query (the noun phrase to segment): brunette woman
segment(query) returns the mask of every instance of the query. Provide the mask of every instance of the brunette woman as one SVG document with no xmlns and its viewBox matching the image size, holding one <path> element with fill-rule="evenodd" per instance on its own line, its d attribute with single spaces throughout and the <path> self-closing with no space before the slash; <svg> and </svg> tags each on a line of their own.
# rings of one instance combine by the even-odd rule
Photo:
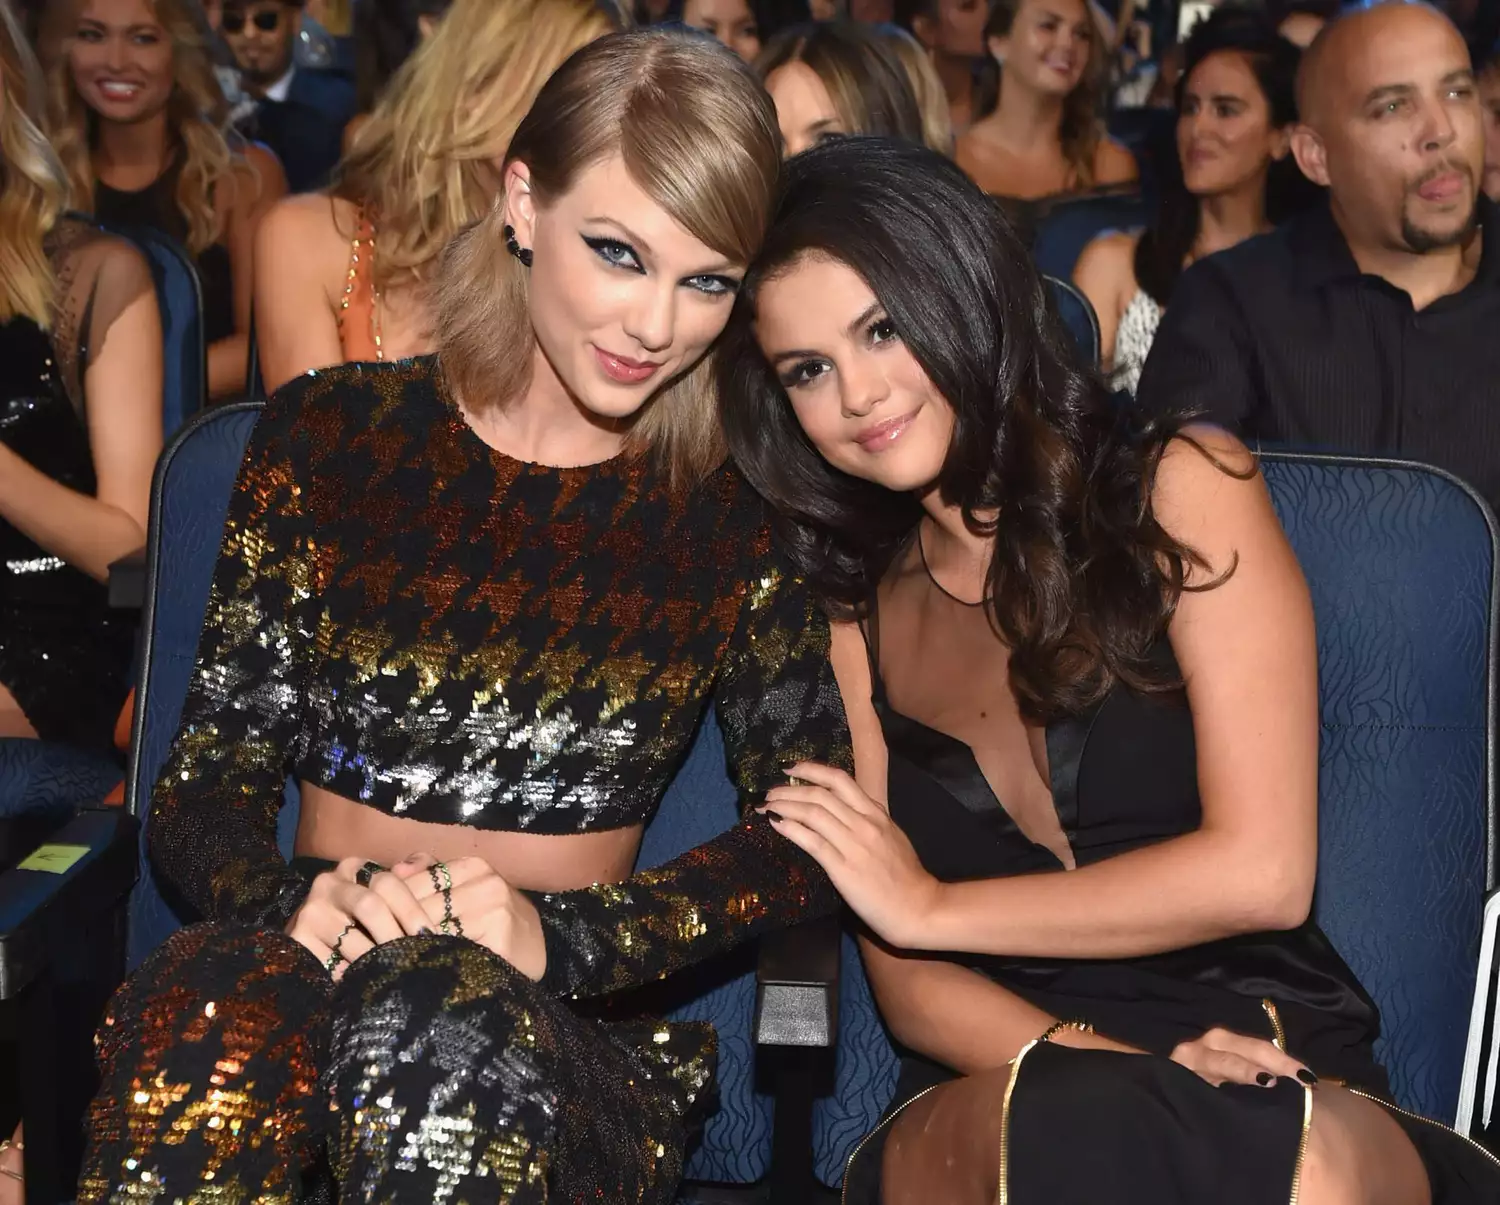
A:
<svg viewBox="0 0 1500 1205">
<path fill-rule="evenodd" d="M 53 139 L 71 181 L 75 205 L 114 227 L 152 227 L 178 240 L 196 259 L 203 290 L 205 335 L 209 346 L 209 394 L 217 399 L 244 391 L 251 303 L 251 264 L 255 228 L 268 205 L 287 190 L 281 168 L 269 151 L 227 138 L 228 114 L 208 50 L 211 36 L 200 8 L 190 0 L 61 0 L 49 9 L 42 42 L 47 54 Z"/>
<path fill-rule="evenodd" d="M 1369 997 L 1310 917 L 1317 857 L 1318 720 L 1316 647 L 1309 594 L 1250 453 L 1220 431 L 1141 421 L 1075 368 L 1028 255 L 984 194 L 941 156 L 895 141 L 842 139 L 795 158 L 764 249 L 747 276 L 722 352 L 726 428 L 736 460 L 773 507 L 789 554 L 842 619 L 833 652 L 849 708 L 859 775 L 804 762 L 765 801 L 776 831 L 822 865 L 869 932 L 864 958 L 887 1025 L 908 1051 L 891 1113 L 853 1156 L 847 1199 L 892 1204 L 1151 1205 L 1409 1205 L 1500 1200 L 1500 1160 L 1443 1126 L 1386 1107 L 1387 1080 L 1372 1051 L 1379 1020 Z"/>
<path fill-rule="evenodd" d="M 638 30 L 580 49 L 549 79 L 503 155 L 501 197 L 445 254 L 436 294 L 438 356 L 309 373 L 274 397 L 254 431 L 234 496 L 181 728 L 153 797 L 150 839 L 155 864 L 212 923 L 180 931 L 113 1001 L 100 1042 L 103 1079 L 79 1201 L 104 1203 L 147 1187 L 186 1197 L 211 1179 L 259 1200 L 285 1200 L 323 1149 L 343 1199 L 492 1202 L 673 1201 L 694 1108 L 712 1083 L 714 1039 L 711 1026 L 603 1020 L 618 993 L 837 902 L 818 868 L 752 812 L 794 759 L 848 761 L 848 731 L 827 655 L 827 622 L 772 548 L 764 508 L 723 458 L 709 354 L 768 219 L 781 160 L 773 109 L 750 69 L 709 38 Z M 747 818 L 720 838 L 652 871 L 631 875 L 645 825 L 709 705 L 716 704 Z M 278 856 L 274 821 L 288 772 L 303 784 L 296 863 Z"/>
</svg>

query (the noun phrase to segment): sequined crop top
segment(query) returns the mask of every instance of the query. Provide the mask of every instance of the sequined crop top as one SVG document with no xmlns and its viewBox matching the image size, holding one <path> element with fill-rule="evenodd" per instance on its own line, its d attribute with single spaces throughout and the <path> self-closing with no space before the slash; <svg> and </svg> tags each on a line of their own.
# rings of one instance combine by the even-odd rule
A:
<svg viewBox="0 0 1500 1205">
<path fill-rule="evenodd" d="M 446 393 L 435 357 L 394 364 L 347 365 L 306 375 L 276 393 L 255 427 L 232 497 L 182 724 L 153 795 L 149 846 L 158 865 L 194 906 L 213 918 L 283 926 L 304 899 L 308 880 L 278 855 L 274 825 L 287 773 L 397 817 L 495 830 L 564 834 L 637 825 L 651 816 L 707 707 L 716 704 L 747 820 L 708 845 L 625 883 L 537 897 L 547 934 L 549 985 L 578 995 L 641 983 L 761 931 L 837 905 L 823 872 L 750 809 L 798 758 L 850 765 L 847 725 L 828 659 L 828 626 L 805 584 L 788 573 L 772 546 L 764 507 L 730 466 L 688 492 L 670 490 L 647 457 L 621 457 L 593 466 L 559 469 L 514 461 L 483 444 Z"/>
</svg>

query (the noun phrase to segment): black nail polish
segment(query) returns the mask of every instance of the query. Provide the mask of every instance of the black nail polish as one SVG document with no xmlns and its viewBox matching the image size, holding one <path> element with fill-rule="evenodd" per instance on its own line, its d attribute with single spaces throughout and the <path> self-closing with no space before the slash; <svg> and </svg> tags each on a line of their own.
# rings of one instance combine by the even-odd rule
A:
<svg viewBox="0 0 1500 1205">
<path fill-rule="evenodd" d="M 1273 1082 L 1273 1077 L 1270 1073 L 1262 1071 L 1256 1075 L 1256 1083 L 1261 1086 L 1270 1086 Z"/>
<path fill-rule="evenodd" d="M 434 931 L 431 928 L 423 926 L 417 930 L 417 935 L 424 936 L 432 936 Z"/>
<path fill-rule="evenodd" d="M 1319 1081 L 1317 1075 L 1308 1069 L 1304 1068 L 1297 1071 L 1297 1078 L 1303 1083 L 1309 1086 L 1315 1086 Z"/>
<path fill-rule="evenodd" d="M 767 809 L 764 813 L 770 820 L 779 821 L 783 819 L 781 815 L 774 811 Z"/>
</svg>

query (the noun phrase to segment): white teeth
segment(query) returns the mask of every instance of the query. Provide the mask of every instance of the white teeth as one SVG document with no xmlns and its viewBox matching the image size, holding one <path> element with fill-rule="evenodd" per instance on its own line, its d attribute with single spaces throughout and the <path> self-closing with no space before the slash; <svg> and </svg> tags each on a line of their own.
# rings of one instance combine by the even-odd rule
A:
<svg viewBox="0 0 1500 1205">
<path fill-rule="evenodd" d="M 101 91 L 108 95 L 122 98 L 133 96 L 140 90 L 137 85 L 112 81 L 102 81 L 99 86 Z"/>
</svg>

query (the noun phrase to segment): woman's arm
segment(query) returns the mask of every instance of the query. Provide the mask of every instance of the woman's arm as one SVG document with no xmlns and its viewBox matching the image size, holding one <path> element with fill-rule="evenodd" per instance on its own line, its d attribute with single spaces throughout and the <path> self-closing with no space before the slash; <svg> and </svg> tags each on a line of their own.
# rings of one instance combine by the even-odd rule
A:
<svg viewBox="0 0 1500 1205">
<path fill-rule="evenodd" d="M 1089 300 L 1097 316 L 1100 335 L 1100 369 L 1108 373 L 1114 366 L 1118 328 L 1124 309 L 1137 287 L 1132 261 L 1139 235 L 1115 232 L 1092 240 L 1081 254 L 1073 272 L 1073 281 Z"/>
<path fill-rule="evenodd" d="M 268 391 L 310 370 L 343 362 L 343 354 L 334 297 L 330 295 L 330 282 L 341 286 L 348 266 L 349 244 L 337 229 L 333 199 L 319 193 L 285 198 L 273 207 L 261 224 L 256 236 L 254 289 L 261 371 Z"/>
<path fill-rule="evenodd" d="M 1139 180 L 1139 167 L 1132 152 L 1121 143 L 1111 138 L 1106 137 L 1101 139 L 1096 149 L 1094 165 L 1095 186 L 1106 187 L 1133 183 Z"/>
<path fill-rule="evenodd" d="M 1209 568 L 1192 572 L 1190 581 L 1201 586 L 1232 569 L 1220 586 L 1184 594 L 1168 633 L 1186 684 L 1196 741 L 1203 822 L 1197 831 L 1072 871 L 950 884 L 926 876 L 905 838 L 847 776 L 814 766 L 793 767 L 796 776 L 816 782 L 814 790 L 781 789 L 768 802 L 787 818 L 776 827 L 819 860 L 846 899 L 881 938 L 900 948 L 1002 955 L 1112 959 L 1163 953 L 1238 934 L 1296 927 L 1309 915 L 1316 866 L 1318 735 L 1316 651 L 1309 593 L 1259 474 L 1242 480 L 1223 471 L 1187 442 L 1175 441 L 1163 459 L 1151 502 L 1164 528 L 1203 556 Z M 1254 464 L 1243 444 L 1220 432 L 1201 428 L 1189 433 L 1218 461 L 1239 472 Z"/>
<path fill-rule="evenodd" d="M 109 564 L 144 545 L 152 472 L 162 445 L 162 338 L 158 308 L 148 269 L 134 250 L 121 245 L 108 249 L 95 292 L 121 297 L 123 307 L 88 337 L 93 359 L 83 369 L 85 408 L 96 481 L 95 495 L 82 494 L 43 474 L 10 449 L 0 445 L 0 515 L 44 549 L 100 581 L 107 579 Z"/>
<path fill-rule="evenodd" d="M 253 289 L 255 234 L 261 220 L 275 202 L 287 193 L 286 177 L 274 153 L 255 143 L 245 149 L 246 166 L 237 169 L 234 189 L 229 189 L 229 210 L 225 226 L 225 237 L 230 259 L 235 333 L 214 343 L 208 348 L 209 392 L 212 399 L 231 397 L 244 393 L 246 386 Z"/>
</svg>

